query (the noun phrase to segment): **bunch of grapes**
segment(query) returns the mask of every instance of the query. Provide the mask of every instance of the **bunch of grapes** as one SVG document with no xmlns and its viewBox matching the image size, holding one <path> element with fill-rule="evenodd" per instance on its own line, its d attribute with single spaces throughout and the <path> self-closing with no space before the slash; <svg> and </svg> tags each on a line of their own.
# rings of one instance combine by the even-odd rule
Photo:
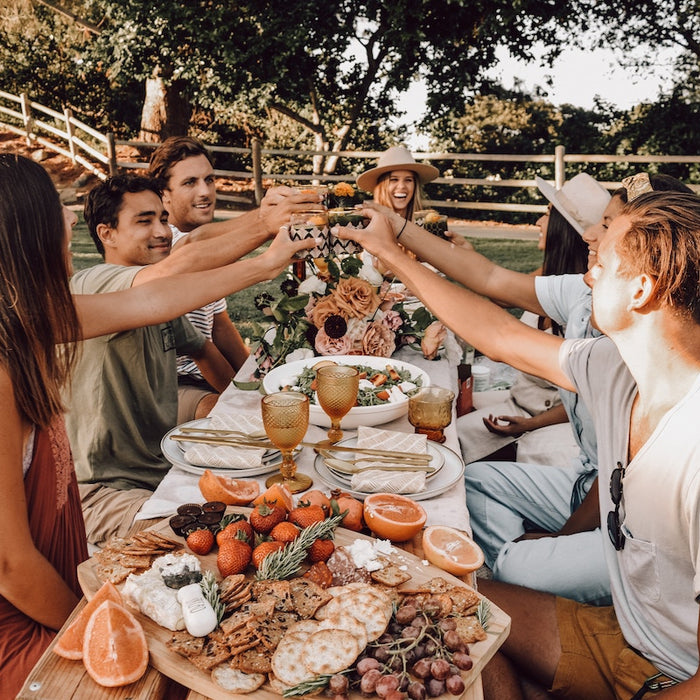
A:
<svg viewBox="0 0 700 700">
<path fill-rule="evenodd" d="M 356 664 L 351 678 L 342 677 L 336 684 L 329 683 L 328 690 L 338 700 L 347 696 L 347 690 L 350 685 L 358 687 L 363 695 L 376 695 L 385 700 L 422 700 L 448 693 L 458 696 L 464 692 L 465 685 L 460 672 L 471 669 L 473 663 L 466 646 L 458 635 L 454 619 L 448 618 L 437 620 L 425 611 L 420 611 L 412 604 L 405 604 L 396 611 L 385 633 L 377 640 L 369 645 Z M 342 683 L 346 684 L 344 690 L 340 687 Z"/>
</svg>

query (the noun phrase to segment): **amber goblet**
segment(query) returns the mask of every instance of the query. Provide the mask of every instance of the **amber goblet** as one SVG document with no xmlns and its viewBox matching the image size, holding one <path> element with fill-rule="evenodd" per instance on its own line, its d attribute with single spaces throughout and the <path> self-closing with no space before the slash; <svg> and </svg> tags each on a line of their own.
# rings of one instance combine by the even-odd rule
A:
<svg viewBox="0 0 700 700">
<path fill-rule="evenodd" d="M 331 443 L 338 442 L 344 434 L 340 428 L 342 419 L 357 402 L 359 382 L 359 370 L 355 367 L 344 365 L 327 365 L 318 369 L 316 373 L 317 386 L 316 391 L 318 402 L 331 421 L 331 427 L 328 431 L 328 437 Z"/>
<path fill-rule="evenodd" d="M 311 478 L 304 474 L 296 474 L 297 466 L 292 452 L 303 439 L 309 425 L 309 400 L 306 395 L 296 392 L 277 392 L 263 397 L 261 403 L 262 418 L 265 431 L 271 442 L 281 451 L 283 460 L 280 466 L 280 472 L 270 477 L 266 481 L 267 487 L 275 483 L 282 483 L 287 486 L 292 493 L 297 493 L 308 489 L 313 483 Z"/>
<path fill-rule="evenodd" d="M 409 398 L 408 409 L 408 420 L 414 427 L 416 433 L 425 434 L 430 440 L 441 443 L 445 442 L 444 428 L 450 424 L 452 419 L 452 403 L 455 397 L 454 392 L 444 388 L 432 386 L 420 390 Z"/>
</svg>

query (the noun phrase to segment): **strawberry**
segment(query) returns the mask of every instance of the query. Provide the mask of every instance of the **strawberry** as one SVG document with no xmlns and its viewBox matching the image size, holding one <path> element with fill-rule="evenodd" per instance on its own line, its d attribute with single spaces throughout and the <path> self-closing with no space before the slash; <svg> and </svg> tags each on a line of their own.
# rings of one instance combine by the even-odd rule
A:
<svg viewBox="0 0 700 700">
<path fill-rule="evenodd" d="M 217 558 L 217 566 L 222 577 L 243 573 L 251 561 L 252 549 L 250 545 L 239 539 L 234 538 L 225 540 L 220 546 Z"/>
<path fill-rule="evenodd" d="M 323 539 L 319 538 L 314 541 L 307 551 L 307 556 L 310 561 L 314 563 L 327 561 L 333 553 L 335 548 L 334 542 L 329 539 Z"/>
<path fill-rule="evenodd" d="M 236 516 L 237 519 L 232 520 L 227 523 L 222 522 L 222 529 L 217 533 L 216 538 L 217 544 L 220 546 L 225 539 L 240 538 L 237 533 L 242 532 L 248 543 L 252 543 L 254 535 L 253 528 L 244 516 Z"/>
<path fill-rule="evenodd" d="M 252 558 L 253 566 L 257 569 L 259 569 L 265 557 L 273 552 L 284 548 L 285 543 L 277 541 L 263 541 L 255 547 L 252 553 Z"/>
<path fill-rule="evenodd" d="M 303 529 L 315 523 L 323 521 L 326 517 L 323 508 L 319 505 L 300 505 L 291 510 L 288 517 L 288 520 Z"/>
<path fill-rule="evenodd" d="M 256 532 L 266 534 L 270 532 L 274 526 L 286 519 L 286 511 L 281 507 L 274 504 L 264 502 L 261 504 L 257 505 L 250 514 L 249 519 L 250 524 Z"/>
<path fill-rule="evenodd" d="M 188 546 L 192 552 L 198 555 L 206 555 L 212 550 L 214 543 L 214 535 L 209 529 L 196 529 L 191 531 L 187 534 L 186 541 Z"/>
<path fill-rule="evenodd" d="M 283 521 L 274 526 L 274 527 L 270 532 L 270 536 L 276 541 L 287 543 L 293 541 L 298 536 L 300 531 L 298 527 L 292 523 L 287 521 Z"/>
</svg>

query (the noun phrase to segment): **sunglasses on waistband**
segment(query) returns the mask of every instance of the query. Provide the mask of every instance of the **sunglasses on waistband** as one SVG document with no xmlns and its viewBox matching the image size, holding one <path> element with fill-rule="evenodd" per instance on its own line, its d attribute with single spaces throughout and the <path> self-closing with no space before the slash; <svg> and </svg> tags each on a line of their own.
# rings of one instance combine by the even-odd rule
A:
<svg viewBox="0 0 700 700">
<path fill-rule="evenodd" d="M 625 470 L 621 462 L 617 462 L 617 467 L 612 471 L 610 479 L 610 495 L 615 509 L 609 512 L 607 518 L 607 524 L 608 532 L 611 542 L 617 551 L 623 550 L 625 543 L 625 536 L 621 529 L 620 516 L 620 504 L 622 499 L 623 487 L 623 481 Z"/>
</svg>

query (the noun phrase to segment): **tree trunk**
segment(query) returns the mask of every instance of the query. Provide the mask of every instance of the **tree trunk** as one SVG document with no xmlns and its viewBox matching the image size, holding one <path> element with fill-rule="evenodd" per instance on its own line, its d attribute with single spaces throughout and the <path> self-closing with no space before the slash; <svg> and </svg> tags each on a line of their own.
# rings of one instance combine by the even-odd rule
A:
<svg viewBox="0 0 700 700">
<path fill-rule="evenodd" d="M 184 81 L 175 81 L 168 85 L 156 71 L 153 76 L 146 80 L 146 94 L 142 110 L 142 114 L 139 140 L 152 143 L 159 142 L 170 136 L 187 135 L 191 112 L 191 108 L 187 99 L 184 95 Z"/>
</svg>

